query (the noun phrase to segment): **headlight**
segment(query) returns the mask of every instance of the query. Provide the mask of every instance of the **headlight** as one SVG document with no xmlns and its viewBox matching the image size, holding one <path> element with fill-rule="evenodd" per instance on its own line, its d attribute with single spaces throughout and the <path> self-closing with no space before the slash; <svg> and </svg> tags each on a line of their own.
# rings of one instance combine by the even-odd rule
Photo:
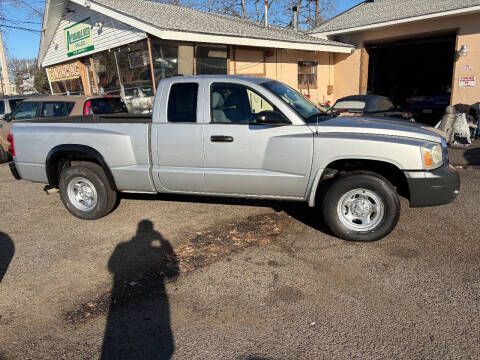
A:
<svg viewBox="0 0 480 360">
<path fill-rule="evenodd" d="M 437 169 L 442 166 L 444 162 L 443 155 L 443 149 L 441 144 L 429 143 L 421 146 L 421 151 L 422 161 L 424 169 L 429 170 Z"/>
</svg>

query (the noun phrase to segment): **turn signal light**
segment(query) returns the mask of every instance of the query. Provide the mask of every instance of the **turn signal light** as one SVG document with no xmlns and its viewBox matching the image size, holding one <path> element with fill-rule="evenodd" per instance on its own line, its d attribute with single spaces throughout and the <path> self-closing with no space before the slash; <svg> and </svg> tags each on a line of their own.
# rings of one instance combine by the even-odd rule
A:
<svg viewBox="0 0 480 360">
<path fill-rule="evenodd" d="M 7 140 L 10 144 L 8 148 L 8 151 L 11 156 L 15 156 L 15 152 L 14 141 L 13 135 L 11 133 L 7 136 Z"/>
<path fill-rule="evenodd" d="M 433 166 L 433 161 L 431 152 L 428 151 L 424 151 L 424 163 L 427 168 Z"/>
</svg>

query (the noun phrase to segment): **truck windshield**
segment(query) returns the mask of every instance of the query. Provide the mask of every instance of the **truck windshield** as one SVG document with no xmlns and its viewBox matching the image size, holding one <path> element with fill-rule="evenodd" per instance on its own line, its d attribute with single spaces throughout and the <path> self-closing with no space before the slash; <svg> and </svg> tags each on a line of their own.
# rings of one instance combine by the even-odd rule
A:
<svg viewBox="0 0 480 360">
<path fill-rule="evenodd" d="M 323 116 L 327 114 L 318 108 L 310 101 L 304 96 L 295 90 L 284 84 L 280 82 L 276 81 L 268 81 L 270 82 L 261 83 L 264 87 L 271 91 L 279 97 L 301 116 L 306 122 L 312 121 L 314 119 L 318 116 Z"/>
</svg>

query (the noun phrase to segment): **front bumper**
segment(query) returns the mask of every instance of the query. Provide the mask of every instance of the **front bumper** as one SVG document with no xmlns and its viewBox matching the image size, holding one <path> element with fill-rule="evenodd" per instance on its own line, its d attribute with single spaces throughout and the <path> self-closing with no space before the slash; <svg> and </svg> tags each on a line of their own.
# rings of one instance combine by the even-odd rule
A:
<svg viewBox="0 0 480 360">
<path fill-rule="evenodd" d="M 15 162 L 11 161 L 9 164 L 10 169 L 12 174 L 15 179 L 20 180 L 21 180 L 21 177 L 16 167 Z"/>
<path fill-rule="evenodd" d="M 450 165 L 431 171 L 406 171 L 405 173 L 407 180 L 410 193 L 410 207 L 427 207 L 443 205 L 453 202 L 459 194 L 460 188 L 460 178 L 458 173 L 454 167 Z"/>
</svg>

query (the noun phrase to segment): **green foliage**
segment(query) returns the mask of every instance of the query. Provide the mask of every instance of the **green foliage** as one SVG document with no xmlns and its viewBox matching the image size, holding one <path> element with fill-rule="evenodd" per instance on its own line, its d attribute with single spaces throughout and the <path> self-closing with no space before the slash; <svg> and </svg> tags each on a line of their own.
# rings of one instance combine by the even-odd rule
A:
<svg viewBox="0 0 480 360">
<path fill-rule="evenodd" d="M 39 69 L 35 74 L 34 82 L 34 86 L 35 90 L 39 93 L 50 93 L 50 89 L 47 76 L 45 70 Z"/>
</svg>

